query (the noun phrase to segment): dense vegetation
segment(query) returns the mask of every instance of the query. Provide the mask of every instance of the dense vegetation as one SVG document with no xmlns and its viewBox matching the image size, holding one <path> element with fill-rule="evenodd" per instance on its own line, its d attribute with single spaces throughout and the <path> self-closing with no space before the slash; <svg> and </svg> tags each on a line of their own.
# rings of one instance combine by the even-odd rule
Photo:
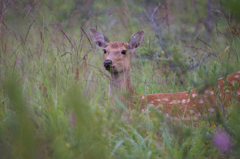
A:
<svg viewBox="0 0 240 159">
<path fill-rule="evenodd" d="M 35 1 L 21 0 L 2 0 L 0 4 L 0 145 L 0 158 L 65 158 L 162 158 L 240 158 L 240 111 L 239 104 L 235 99 L 231 102 L 229 112 L 219 100 L 216 106 L 216 113 L 207 116 L 194 127 L 190 124 L 172 122 L 150 105 L 146 106 L 146 112 L 141 112 L 137 109 L 129 109 L 117 99 L 115 104 L 109 102 L 108 91 L 108 74 L 102 66 L 103 56 L 102 50 L 95 45 L 90 36 L 88 29 L 93 28 L 97 29 L 112 41 L 119 41 L 128 42 L 132 34 L 140 30 L 145 30 L 145 37 L 142 46 L 136 50 L 131 59 L 132 83 L 137 93 L 145 94 L 175 92 L 188 90 L 209 84 L 217 88 L 217 79 L 240 70 L 240 38 L 239 12 L 240 2 L 233 0 L 187 0 L 183 1 L 171 0 L 141 0 L 117 1 L 106 0 L 102 1 L 50 0 Z"/>
</svg>

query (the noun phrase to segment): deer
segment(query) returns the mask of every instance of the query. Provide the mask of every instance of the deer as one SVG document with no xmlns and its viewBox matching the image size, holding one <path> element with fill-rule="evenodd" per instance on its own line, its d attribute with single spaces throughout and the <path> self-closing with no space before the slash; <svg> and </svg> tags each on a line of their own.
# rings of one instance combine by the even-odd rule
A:
<svg viewBox="0 0 240 159">
<path fill-rule="evenodd" d="M 236 100 L 236 102 L 240 103 L 240 71 L 229 75 L 226 78 L 228 89 L 223 89 L 226 85 L 223 78 L 218 78 L 218 88 L 216 89 L 209 87 L 200 94 L 196 88 L 190 91 L 179 92 L 173 93 L 163 93 L 143 95 L 135 92 L 130 79 L 130 61 L 131 55 L 135 49 L 141 46 L 144 36 L 144 31 L 139 31 L 132 35 L 129 42 L 127 43 L 116 41 L 112 42 L 106 37 L 95 29 L 90 28 L 90 33 L 93 39 L 97 46 L 103 48 L 104 58 L 103 64 L 104 68 L 108 71 L 110 75 L 109 90 L 110 95 L 123 90 L 129 93 L 127 96 L 130 97 L 136 96 L 138 99 L 137 103 L 140 103 L 140 110 L 144 111 L 145 106 L 150 104 L 157 108 L 161 113 L 165 113 L 166 117 L 170 117 L 177 122 L 181 120 L 186 121 L 192 120 L 193 121 L 198 121 L 203 117 L 206 112 L 214 113 L 216 108 L 212 107 L 218 102 L 221 101 L 225 107 L 231 100 L 234 95 Z M 201 109 L 207 104 L 211 106 L 205 109 Z M 121 97 L 121 101 L 126 101 L 125 97 Z"/>
</svg>

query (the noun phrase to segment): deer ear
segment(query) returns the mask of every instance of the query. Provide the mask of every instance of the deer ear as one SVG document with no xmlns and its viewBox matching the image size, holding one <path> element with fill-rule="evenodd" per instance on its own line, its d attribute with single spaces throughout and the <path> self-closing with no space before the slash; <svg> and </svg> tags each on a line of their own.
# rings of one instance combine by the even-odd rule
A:
<svg viewBox="0 0 240 159">
<path fill-rule="evenodd" d="M 91 28 L 89 29 L 92 37 L 94 41 L 99 47 L 106 48 L 107 47 L 109 42 L 110 42 L 109 39 L 96 30 Z"/>
<path fill-rule="evenodd" d="M 139 47 L 142 43 L 144 36 L 144 31 L 138 31 L 138 32 L 132 35 L 128 44 L 130 50 L 132 51 Z"/>
</svg>

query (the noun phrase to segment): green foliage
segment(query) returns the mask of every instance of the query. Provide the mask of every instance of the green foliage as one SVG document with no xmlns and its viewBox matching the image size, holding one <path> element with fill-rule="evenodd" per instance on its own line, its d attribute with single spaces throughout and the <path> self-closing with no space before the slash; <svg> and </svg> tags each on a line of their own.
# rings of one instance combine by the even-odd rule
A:
<svg viewBox="0 0 240 159">
<path fill-rule="evenodd" d="M 237 22 L 240 16 L 240 13 L 239 8 L 240 2 L 237 0 L 220 0 L 221 5 L 223 6 L 230 11 L 232 17 L 233 17 Z"/>
<path fill-rule="evenodd" d="M 188 90 L 209 84 L 217 88 L 217 78 L 223 77 L 240 69 L 239 60 L 240 50 L 239 37 L 229 31 L 229 26 L 238 26 L 237 22 L 223 18 L 229 8 L 234 12 L 234 17 L 239 17 L 236 7 L 238 2 L 232 0 L 228 1 L 212 2 L 212 12 L 207 9 L 208 1 L 174 1 L 160 1 L 161 5 L 156 12 L 154 19 L 158 25 L 163 25 L 159 31 L 154 30 L 150 17 L 154 9 L 159 2 L 154 0 L 119 1 L 77 1 L 73 0 L 33 1 L 22 0 L 1 2 L 0 31 L 0 150 L 1 158 L 95 158 L 192 158 L 224 158 L 231 157 L 239 158 L 240 139 L 239 118 L 240 113 L 239 104 L 233 95 L 233 101 L 229 107 L 229 111 L 225 111 L 223 103 L 219 100 L 216 106 L 216 114 L 208 114 L 194 126 L 194 120 L 187 123 L 175 123 L 150 104 L 146 108 L 144 112 L 139 111 L 139 103 L 134 104 L 134 109 L 129 109 L 118 99 L 111 100 L 108 96 L 108 75 L 102 67 L 103 54 L 101 48 L 96 48 L 87 28 L 96 28 L 111 40 L 128 41 L 131 35 L 139 30 L 145 30 L 145 38 L 141 47 L 134 52 L 131 64 L 131 79 L 136 92 L 143 94 L 178 92 Z M 222 151 L 212 142 L 217 129 L 224 131 L 230 136 L 232 144 L 230 151 Z M 212 22 L 212 29 L 205 22 Z M 211 12 L 210 21 L 206 18 Z M 160 34 L 160 39 L 154 36 Z M 163 23 L 167 19 L 169 23 Z M 232 91 L 236 94 L 236 90 Z"/>
</svg>

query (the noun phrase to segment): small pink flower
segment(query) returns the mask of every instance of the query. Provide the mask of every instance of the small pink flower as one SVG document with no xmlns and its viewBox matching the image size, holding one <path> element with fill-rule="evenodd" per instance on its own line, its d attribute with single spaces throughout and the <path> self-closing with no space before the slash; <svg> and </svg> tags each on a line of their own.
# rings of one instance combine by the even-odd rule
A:
<svg viewBox="0 0 240 159">
<path fill-rule="evenodd" d="M 231 149 L 232 145 L 231 139 L 229 135 L 225 132 L 220 130 L 217 130 L 213 138 L 213 142 L 216 147 L 217 147 L 222 151 L 229 151 Z"/>
</svg>

